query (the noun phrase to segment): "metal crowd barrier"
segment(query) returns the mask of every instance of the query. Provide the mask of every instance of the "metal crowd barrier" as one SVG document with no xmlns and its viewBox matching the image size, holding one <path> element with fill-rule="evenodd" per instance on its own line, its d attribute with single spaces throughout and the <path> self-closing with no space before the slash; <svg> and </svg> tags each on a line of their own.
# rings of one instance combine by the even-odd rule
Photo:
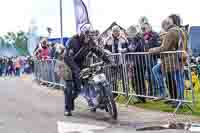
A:
<svg viewBox="0 0 200 133">
<path fill-rule="evenodd" d="M 181 105 L 185 105 L 192 110 L 192 109 L 189 105 L 191 102 L 193 106 L 195 101 L 195 96 L 193 87 L 192 83 L 190 62 L 188 58 L 184 58 L 184 51 L 172 51 L 168 52 L 164 52 L 159 54 L 153 54 L 146 52 L 133 53 L 119 54 L 112 54 L 111 57 L 116 66 L 114 71 L 111 66 L 107 65 L 105 68 L 105 72 L 110 82 L 113 86 L 113 93 L 118 95 L 117 99 L 120 95 L 129 96 L 127 103 L 128 104 L 133 97 L 137 97 L 139 99 L 143 99 L 168 100 L 173 102 L 178 103 L 175 112 L 177 112 Z M 189 81 L 190 85 L 189 89 L 185 89 L 185 80 Z M 186 72 L 188 77 L 186 80 Z M 186 95 L 189 91 L 190 95 Z"/>
<path fill-rule="evenodd" d="M 192 110 L 190 106 L 186 103 L 193 103 L 193 105 L 195 100 L 194 97 L 194 90 L 192 85 L 192 81 L 190 67 L 188 67 L 187 72 L 188 70 L 190 84 L 191 94 L 191 99 L 185 95 L 187 90 L 185 90 L 185 73 L 184 67 L 186 64 L 189 65 L 189 61 L 184 58 L 184 52 L 182 51 L 176 51 L 174 52 L 164 52 L 158 55 L 147 53 L 128 53 L 124 55 L 124 56 L 126 67 L 130 69 L 129 72 L 125 73 L 128 78 L 129 95 L 132 96 L 147 98 L 151 98 L 155 99 L 159 98 L 168 100 L 176 102 L 178 102 L 178 105 L 175 111 L 176 112 L 179 108 L 180 106 L 184 104 Z M 131 98 L 127 101 L 130 101 L 132 97 L 129 97 Z"/>
<path fill-rule="evenodd" d="M 51 85 L 64 87 L 64 83 L 62 83 L 62 79 L 59 78 L 56 73 L 55 68 L 56 63 L 60 63 L 59 62 L 58 60 L 47 59 L 49 60 L 34 60 L 35 69 L 34 71 L 34 75 L 35 79 L 43 83 L 46 83 Z"/>
<path fill-rule="evenodd" d="M 178 102 L 178 105 L 175 111 L 176 112 L 179 108 L 183 104 L 192 109 L 187 103 L 191 103 L 194 105 L 195 100 L 193 87 L 192 82 L 189 60 L 186 60 L 183 58 L 184 52 L 180 51 L 173 51 L 169 52 L 165 52 L 158 54 L 153 54 L 146 52 L 133 53 L 117 54 L 112 54 L 110 57 L 113 62 L 114 62 L 115 66 L 109 64 L 105 66 L 104 70 L 107 77 L 112 86 L 114 95 L 117 99 L 121 94 L 128 97 L 127 105 L 133 97 L 137 97 L 139 99 L 163 99 Z M 56 79 L 55 66 L 56 60 L 37 61 L 36 59 L 35 64 L 35 75 L 36 79 L 47 83 L 59 85 L 64 86 Z M 185 73 L 189 74 L 187 75 L 188 79 L 190 83 L 190 90 L 185 90 Z M 100 61 L 96 58 L 87 57 L 90 59 L 84 63 L 88 65 Z M 185 92 L 190 92 L 191 95 L 187 96 Z M 184 68 L 187 64 L 187 68 L 185 70 Z"/>
</svg>

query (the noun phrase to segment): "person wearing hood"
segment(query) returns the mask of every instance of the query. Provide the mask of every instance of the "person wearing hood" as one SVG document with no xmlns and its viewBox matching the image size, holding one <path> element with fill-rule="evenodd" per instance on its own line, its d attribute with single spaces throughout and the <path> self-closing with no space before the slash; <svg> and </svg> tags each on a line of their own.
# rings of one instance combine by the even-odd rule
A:
<svg viewBox="0 0 200 133">
<path fill-rule="evenodd" d="M 42 60 L 50 59 L 49 58 L 49 52 L 48 43 L 46 39 L 43 39 L 42 42 L 42 47 L 40 56 Z"/>
<path fill-rule="evenodd" d="M 126 38 L 122 36 L 120 27 L 116 25 L 112 27 L 112 32 L 111 36 L 108 37 L 105 43 L 104 48 L 104 49 L 108 50 L 112 53 L 124 53 L 128 52 L 127 46 L 128 42 Z M 113 87 L 114 85 L 113 89 L 114 91 L 118 91 L 118 84 L 117 80 L 119 80 L 124 79 L 124 75 L 121 70 L 122 68 L 123 70 L 123 67 L 122 56 L 117 56 L 120 58 L 114 58 L 114 62 L 117 66 L 115 70 L 114 68 L 114 74 L 111 76 L 113 77 L 115 82 L 113 82 Z M 122 80 L 123 89 L 125 92 L 125 85 L 124 80 Z M 118 96 L 116 95 L 118 94 L 114 94 L 114 97 Z"/>
<path fill-rule="evenodd" d="M 146 95 L 145 78 L 145 64 L 144 66 L 145 55 L 139 55 L 135 54 L 133 58 L 128 58 L 128 62 L 126 63 L 130 64 L 129 68 L 134 70 L 132 70 L 130 71 L 132 86 L 134 87 L 134 91 L 135 91 L 137 95 Z M 137 26 L 130 26 L 127 30 L 128 47 L 128 51 L 131 52 L 144 52 L 144 45 L 143 40 L 138 31 L 136 27 Z M 138 102 L 145 102 L 145 98 L 139 97 L 137 98 L 141 101 Z M 134 60 L 129 60 L 132 59 Z"/>
<path fill-rule="evenodd" d="M 116 25 L 117 26 L 113 26 L 112 29 L 112 35 L 107 39 L 105 44 L 104 49 L 106 49 L 113 53 L 123 53 L 127 52 L 127 39 L 122 36 L 120 32 L 121 32 L 120 27 Z"/>
<path fill-rule="evenodd" d="M 153 74 L 155 79 L 157 89 L 156 87 L 156 90 L 158 93 L 159 98 L 157 99 L 162 99 L 166 97 L 167 97 L 167 93 L 165 92 L 167 92 L 165 87 L 164 78 L 164 73 L 162 71 L 161 66 L 161 62 L 160 57 L 157 61 L 157 63 L 152 69 Z M 167 33 L 167 28 L 166 30 L 167 25 L 169 25 L 168 21 L 166 20 L 165 19 L 162 23 L 162 27 L 161 25 L 162 29 L 160 35 L 160 42 L 162 43 L 164 40 Z"/>
<path fill-rule="evenodd" d="M 169 24 L 170 25 L 166 25 L 165 29 L 167 30 L 167 33 L 160 47 L 153 48 L 149 50 L 149 52 L 154 53 L 159 53 L 169 51 L 186 51 L 179 54 L 179 53 L 174 56 L 175 55 L 170 54 L 164 55 L 166 56 L 161 56 L 162 66 L 163 64 L 163 70 L 165 71 L 168 83 L 167 85 L 168 85 L 170 96 L 171 99 L 184 99 L 184 90 L 183 67 L 187 59 L 187 53 L 186 55 L 187 45 L 187 36 L 185 32 L 180 28 L 181 22 L 181 20 L 179 16 L 174 14 L 171 14 L 166 20 Z M 177 102 L 175 102 L 171 104 L 174 106 L 172 107 L 176 107 L 178 103 Z M 175 57 L 179 56 L 178 57 L 178 58 Z"/>
</svg>

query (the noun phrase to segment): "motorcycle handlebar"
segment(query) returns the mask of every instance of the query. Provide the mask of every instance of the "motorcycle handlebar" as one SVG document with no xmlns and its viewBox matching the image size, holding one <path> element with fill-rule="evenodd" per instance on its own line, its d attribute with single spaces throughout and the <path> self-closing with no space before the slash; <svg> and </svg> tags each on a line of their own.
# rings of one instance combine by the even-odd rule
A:
<svg viewBox="0 0 200 133">
<path fill-rule="evenodd" d="M 104 62 L 99 62 L 97 63 L 91 64 L 90 67 L 95 67 L 100 66 L 104 64 Z"/>
</svg>

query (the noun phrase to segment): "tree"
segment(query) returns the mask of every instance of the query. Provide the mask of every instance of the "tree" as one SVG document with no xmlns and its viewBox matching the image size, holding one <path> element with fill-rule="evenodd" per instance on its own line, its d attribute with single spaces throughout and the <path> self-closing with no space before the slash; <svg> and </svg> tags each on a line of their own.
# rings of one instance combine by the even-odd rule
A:
<svg viewBox="0 0 200 133">
<path fill-rule="evenodd" d="M 13 43 L 15 42 L 16 38 L 16 34 L 12 32 L 8 32 L 5 36 L 4 34 L 5 41 L 8 43 L 14 44 Z"/>
<path fill-rule="evenodd" d="M 6 44 L 4 38 L 0 36 L 0 48 L 3 47 L 7 46 L 4 44 Z"/>
<path fill-rule="evenodd" d="M 18 49 L 19 49 L 25 53 L 27 54 L 28 53 L 27 49 L 27 45 L 28 37 L 27 39 L 26 34 L 24 31 L 20 31 L 16 33 L 15 47 Z"/>
<path fill-rule="evenodd" d="M 26 36 L 26 33 L 23 31 L 18 31 L 17 33 L 11 32 L 9 32 L 2 38 L 4 43 L 4 46 L 9 47 L 14 47 L 18 50 L 19 50 L 21 54 L 26 54 L 28 53 L 27 48 L 27 40 L 28 40 Z M 0 39 L 1 41 L 1 37 Z"/>
</svg>

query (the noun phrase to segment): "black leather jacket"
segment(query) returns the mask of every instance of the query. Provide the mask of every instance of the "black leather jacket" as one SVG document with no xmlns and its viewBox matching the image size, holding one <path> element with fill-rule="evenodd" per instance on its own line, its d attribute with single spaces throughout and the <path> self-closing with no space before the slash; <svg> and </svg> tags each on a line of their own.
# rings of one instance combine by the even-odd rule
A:
<svg viewBox="0 0 200 133">
<path fill-rule="evenodd" d="M 93 53 L 107 63 L 108 63 L 112 62 L 110 61 L 108 55 L 103 49 L 99 47 L 91 40 L 88 44 L 84 44 L 83 40 L 82 42 L 80 36 L 74 36 L 70 41 L 66 49 L 65 60 L 65 64 L 66 62 L 69 66 L 71 65 L 70 61 L 72 61 L 76 63 L 81 69 L 85 67 L 84 64 L 85 59 L 86 61 L 87 56 L 89 53 Z"/>
</svg>

